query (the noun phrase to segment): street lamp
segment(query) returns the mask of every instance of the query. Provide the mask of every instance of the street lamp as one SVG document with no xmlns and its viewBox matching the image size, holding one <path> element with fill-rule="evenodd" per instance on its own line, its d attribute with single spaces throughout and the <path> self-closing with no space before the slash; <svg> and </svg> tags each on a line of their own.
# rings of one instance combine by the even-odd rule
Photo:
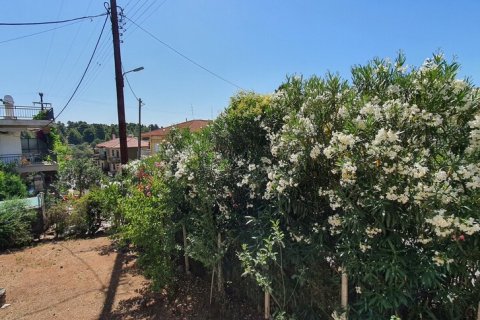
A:
<svg viewBox="0 0 480 320">
<path fill-rule="evenodd" d="M 143 66 L 136 68 L 125 72 L 121 75 L 124 76 L 128 73 L 132 72 L 136 72 L 144 70 L 144 67 Z"/>
</svg>

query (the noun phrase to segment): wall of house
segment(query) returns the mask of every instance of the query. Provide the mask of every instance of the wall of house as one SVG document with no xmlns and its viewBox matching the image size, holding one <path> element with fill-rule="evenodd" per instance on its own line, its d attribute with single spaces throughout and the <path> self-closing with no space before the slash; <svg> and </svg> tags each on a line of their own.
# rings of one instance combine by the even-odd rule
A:
<svg viewBox="0 0 480 320">
<path fill-rule="evenodd" d="M 138 158 L 138 156 L 137 152 L 138 148 L 128 148 L 128 159 L 130 160 L 134 160 Z"/>
<path fill-rule="evenodd" d="M 153 136 L 151 137 L 150 138 L 150 150 L 152 154 L 156 153 L 157 151 L 156 144 L 161 145 L 165 139 L 165 137 L 161 136 Z"/>
<path fill-rule="evenodd" d="M 18 132 L 8 132 L 6 133 L 0 133 L 0 156 L 3 155 L 18 155 L 22 153 L 20 134 L 22 133 Z"/>
</svg>

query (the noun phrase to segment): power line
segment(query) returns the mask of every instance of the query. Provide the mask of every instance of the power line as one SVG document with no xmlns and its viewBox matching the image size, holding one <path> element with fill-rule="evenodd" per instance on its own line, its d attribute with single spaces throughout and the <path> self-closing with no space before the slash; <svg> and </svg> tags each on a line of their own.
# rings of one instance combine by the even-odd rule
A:
<svg viewBox="0 0 480 320">
<path fill-rule="evenodd" d="M 45 33 L 52 31 L 70 26 L 77 23 L 82 22 L 80 21 L 76 21 L 69 24 L 53 28 L 38 32 L 30 34 L 17 37 L 5 40 L 0 41 L 0 44 L 22 39 Z"/>
<path fill-rule="evenodd" d="M 43 85 L 43 81 L 45 73 L 49 60 L 56 32 L 53 32 L 51 35 L 49 44 L 48 48 L 47 53 L 42 71 L 40 76 L 39 87 L 40 89 Z M 63 9 L 63 6 L 64 2 L 62 2 L 59 8 L 56 19 L 58 19 Z"/>
<path fill-rule="evenodd" d="M 126 80 L 129 88 L 133 95 L 136 99 L 138 101 L 139 99 L 132 88 L 127 76 L 125 74 L 124 77 Z"/>
<path fill-rule="evenodd" d="M 134 21 L 127 17 L 126 18 L 140 29 L 149 35 L 154 39 L 169 49 L 185 59 L 200 68 L 221 80 L 241 90 L 245 90 L 240 86 L 233 82 L 227 79 L 212 71 L 190 58 L 185 55 L 168 44 L 161 40 L 153 34 L 142 27 Z"/>
<path fill-rule="evenodd" d="M 87 16 L 75 18 L 64 20 L 51 21 L 41 22 L 26 22 L 12 23 L 8 23 L 0 22 L 0 26 L 28 26 L 37 25 L 56 24 L 65 23 L 75 21 L 89 19 L 91 19 L 99 17 L 106 15 L 108 15 L 108 13 L 102 13 L 104 14 L 100 14 L 91 16 Z"/>
<path fill-rule="evenodd" d="M 159 4 L 155 9 L 151 10 L 149 15 L 145 17 L 141 23 L 140 21 L 140 24 L 144 23 L 147 20 L 161 7 L 169 0 L 165 0 Z M 139 16 L 137 20 L 141 19 L 140 18 L 140 16 Z M 142 14 L 143 16 L 143 13 Z"/>
<path fill-rule="evenodd" d="M 167 0 L 163 0 L 158 6 L 151 10 L 150 9 L 155 2 L 155 1 L 150 5 L 137 17 L 135 17 L 135 14 L 132 14 L 131 17 L 132 20 L 138 21 L 138 24 L 142 24 L 147 20 L 160 8 L 167 2 Z M 134 26 L 133 25 L 134 28 L 125 35 L 123 39 L 126 40 L 131 34 L 139 28 Z M 139 21 L 145 13 L 148 12 L 150 13 L 141 21 Z M 126 27 L 125 32 L 129 31 Z"/>
<path fill-rule="evenodd" d="M 62 73 L 64 67 L 67 60 L 71 61 L 70 54 L 72 50 L 73 46 L 77 39 L 81 26 L 79 25 L 76 30 L 75 35 L 71 40 L 67 52 L 64 57 L 60 65 L 60 67 L 56 73 L 53 79 L 54 80 L 50 82 L 50 86 L 47 92 L 51 92 L 54 87 L 57 83 L 57 81 Z M 86 9 L 85 13 L 86 15 L 89 11 L 93 0 L 90 0 Z M 93 21 L 92 19 L 91 22 Z"/>
<path fill-rule="evenodd" d="M 56 119 L 60 116 L 67 107 L 72 100 L 83 81 L 84 78 L 88 70 L 96 52 L 98 46 L 101 39 L 107 22 L 109 17 L 109 12 L 106 13 L 106 18 L 103 25 L 95 46 L 91 56 L 87 65 L 83 73 L 81 78 L 72 94 L 65 105 L 57 115 L 55 118 Z M 53 120 L 49 123 L 51 124 L 54 120 Z"/>
</svg>

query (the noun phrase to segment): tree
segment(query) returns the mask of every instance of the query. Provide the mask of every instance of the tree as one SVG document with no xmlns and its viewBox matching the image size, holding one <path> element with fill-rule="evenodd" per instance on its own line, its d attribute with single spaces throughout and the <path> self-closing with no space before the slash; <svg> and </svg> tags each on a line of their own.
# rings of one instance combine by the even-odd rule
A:
<svg viewBox="0 0 480 320">
<path fill-rule="evenodd" d="M 88 143 L 92 143 L 94 140 L 95 139 L 95 135 L 94 130 L 90 127 L 86 129 L 85 130 L 83 133 L 83 141 Z"/>
<path fill-rule="evenodd" d="M 102 124 L 93 124 L 95 132 L 95 138 L 101 140 L 101 141 L 105 140 L 106 135 L 106 131 L 105 129 L 106 125 Z"/>
<path fill-rule="evenodd" d="M 90 126 L 90 125 L 83 121 L 79 121 L 79 123 L 78 121 L 76 127 L 80 134 L 83 135 L 85 130 L 91 127 Z"/>
<path fill-rule="evenodd" d="M 149 129 L 149 131 L 153 131 L 154 130 L 159 129 L 158 125 L 154 124 L 150 124 L 149 126 L 148 124 L 148 128 L 147 132 Z"/>
<path fill-rule="evenodd" d="M 80 159 L 76 158 L 66 163 L 64 167 L 59 172 L 59 181 L 58 181 L 60 189 L 73 189 L 78 191 L 82 197 L 84 191 L 95 185 L 99 185 L 100 182 L 103 175 L 99 167 L 96 166 L 91 159 L 85 158 Z"/>
<path fill-rule="evenodd" d="M 67 140 L 69 144 L 80 144 L 82 141 L 82 137 L 78 130 L 74 128 L 72 128 L 68 130 L 68 135 Z"/>
</svg>

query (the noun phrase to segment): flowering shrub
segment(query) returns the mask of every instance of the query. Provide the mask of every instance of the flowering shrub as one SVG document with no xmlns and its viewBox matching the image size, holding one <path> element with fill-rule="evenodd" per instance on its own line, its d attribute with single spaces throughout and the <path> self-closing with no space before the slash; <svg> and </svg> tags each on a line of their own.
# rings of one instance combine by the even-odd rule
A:
<svg viewBox="0 0 480 320">
<path fill-rule="evenodd" d="M 298 111 L 288 115 L 282 130 L 271 136 L 272 155 L 277 159 L 266 196 L 287 194 L 290 199 L 306 184 L 311 190 L 300 194 L 306 200 L 313 199 L 309 212 L 319 215 L 318 223 L 323 224 L 327 213 L 327 229 L 336 242 L 332 250 L 334 264 L 347 270 L 351 280 L 351 316 L 383 318 L 393 313 L 409 318 L 447 314 L 452 318 L 471 316 L 479 290 L 475 285 L 479 275 L 478 235 L 479 231 L 478 154 L 478 133 L 479 91 L 467 82 L 455 79 L 458 64 L 448 63 L 440 55 L 428 60 L 420 69 L 405 70 L 404 57 L 400 56 L 395 62 L 376 60 L 366 66 L 352 68 L 354 86 L 350 87 L 331 76 L 325 81 L 310 78 L 305 84 L 304 100 Z M 311 82 L 316 82 L 319 92 L 314 100 L 308 97 Z M 279 95 L 280 105 L 289 99 Z M 319 199 L 314 196 L 313 192 L 318 192 Z M 326 203 L 330 208 L 318 206 Z"/>
<path fill-rule="evenodd" d="M 434 56 L 417 69 L 406 66 L 404 57 L 400 54 L 394 62 L 376 59 L 364 66 L 354 66 L 350 83 L 333 74 L 311 78 L 291 77 L 270 96 L 242 93 L 232 98 L 230 105 L 208 129 L 198 135 L 175 131 L 156 156 L 129 166 L 134 174 L 124 202 L 126 227 L 125 234 L 141 248 L 146 261 L 153 265 L 152 277 L 161 267 L 171 271 L 169 256 L 180 257 L 174 247 L 173 234 L 184 227 L 188 240 L 183 252 L 216 273 L 220 293 L 226 280 L 233 281 L 245 292 L 238 277 L 242 273 L 271 294 L 276 314 L 282 317 L 313 318 L 348 317 L 352 319 L 414 318 L 473 318 L 480 294 L 479 208 L 480 170 L 480 91 L 467 81 L 456 79 L 458 64 L 448 62 L 440 55 Z M 338 300 L 340 271 L 347 272 L 349 280 L 349 309 L 340 311 Z"/>
</svg>

